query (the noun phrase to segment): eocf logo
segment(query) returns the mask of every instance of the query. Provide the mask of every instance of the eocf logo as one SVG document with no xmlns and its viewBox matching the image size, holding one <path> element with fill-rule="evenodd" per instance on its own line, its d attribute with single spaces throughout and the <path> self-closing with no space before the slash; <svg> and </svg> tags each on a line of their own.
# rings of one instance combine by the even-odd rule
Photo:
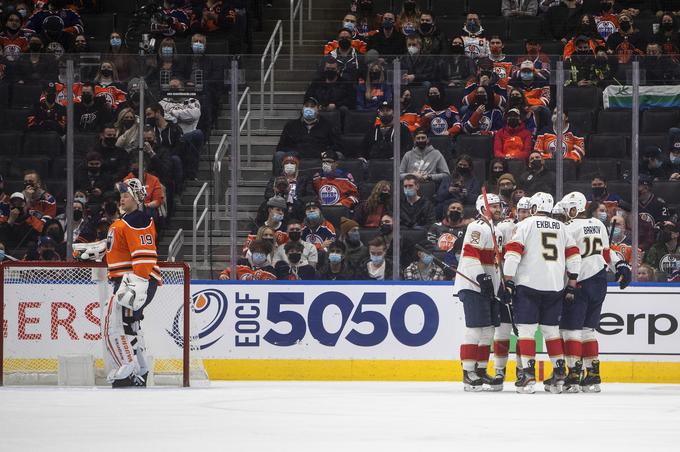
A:
<svg viewBox="0 0 680 452">
<path fill-rule="evenodd" d="M 192 346 L 197 347 L 201 350 L 208 348 L 220 340 L 223 336 L 216 331 L 225 318 L 228 307 L 228 301 L 226 295 L 221 291 L 214 289 L 204 289 L 194 294 L 191 299 L 191 308 L 193 312 L 193 319 L 191 323 L 192 334 L 194 334 Z M 179 307 L 173 321 L 171 330 L 165 330 L 180 349 L 183 345 L 182 319 L 183 308 Z"/>
</svg>

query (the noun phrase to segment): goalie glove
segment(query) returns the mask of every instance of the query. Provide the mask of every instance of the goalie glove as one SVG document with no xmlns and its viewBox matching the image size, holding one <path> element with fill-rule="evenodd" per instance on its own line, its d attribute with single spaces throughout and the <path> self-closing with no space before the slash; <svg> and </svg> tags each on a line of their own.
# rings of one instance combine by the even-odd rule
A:
<svg viewBox="0 0 680 452">
<path fill-rule="evenodd" d="M 107 249 L 106 240 L 100 240 L 100 241 L 89 243 L 73 243 L 73 256 L 76 260 L 83 261 L 93 260 L 94 261 L 101 261 Z"/>
<path fill-rule="evenodd" d="M 631 283 L 632 277 L 631 267 L 626 261 L 620 260 L 622 261 L 617 262 L 615 267 L 616 271 L 615 275 L 615 279 L 619 284 L 620 289 L 624 289 Z"/>
<path fill-rule="evenodd" d="M 123 275 L 120 285 L 115 294 L 115 299 L 117 303 L 126 308 L 136 311 L 142 308 L 147 301 L 148 280 L 134 274 L 135 273 L 128 272 Z"/>
</svg>

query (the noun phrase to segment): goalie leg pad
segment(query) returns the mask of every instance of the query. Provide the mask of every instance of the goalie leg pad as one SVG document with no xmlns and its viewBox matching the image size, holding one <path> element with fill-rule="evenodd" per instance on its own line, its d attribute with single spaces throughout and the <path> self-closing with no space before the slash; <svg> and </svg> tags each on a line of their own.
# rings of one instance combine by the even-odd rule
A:
<svg viewBox="0 0 680 452">
<path fill-rule="evenodd" d="M 138 375 L 145 375 L 149 370 L 148 362 L 146 358 L 146 348 L 143 329 L 142 331 L 140 321 L 134 319 L 134 313 L 133 315 L 124 317 L 124 328 L 134 352 L 134 356 L 139 366 L 139 370 Z"/>
<path fill-rule="evenodd" d="M 124 328 L 123 319 L 123 308 L 118 305 L 114 300 L 115 296 L 112 296 L 108 301 L 106 308 L 106 313 L 103 326 L 103 337 L 106 349 L 112 359 L 114 364 L 114 368 L 108 375 L 110 381 L 117 379 L 127 378 L 131 374 L 135 372 L 139 367 L 134 358 L 134 352 Z"/>
</svg>

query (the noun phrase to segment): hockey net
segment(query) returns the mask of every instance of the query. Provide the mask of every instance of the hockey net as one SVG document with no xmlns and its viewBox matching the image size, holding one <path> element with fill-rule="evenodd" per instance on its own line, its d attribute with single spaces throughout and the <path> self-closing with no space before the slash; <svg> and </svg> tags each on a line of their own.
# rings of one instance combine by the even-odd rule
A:
<svg viewBox="0 0 680 452">
<path fill-rule="evenodd" d="M 112 285 L 107 279 L 105 264 L 98 263 L 36 262 L 5 262 L 0 267 L 0 295 L 3 301 L 3 308 L 0 312 L 3 330 L 0 341 L 1 384 L 62 384 L 64 361 L 67 357 L 79 357 L 93 362 L 95 384 L 106 384 L 106 371 L 104 363 L 104 350 L 100 326 L 104 302 L 112 293 Z M 152 301 L 145 309 L 142 323 L 148 355 L 152 361 L 150 384 L 188 385 L 208 381 L 200 355 L 200 347 L 194 345 L 197 330 L 192 321 L 193 304 L 190 295 L 188 265 L 180 263 L 159 263 L 163 280 Z"/>
</svg>

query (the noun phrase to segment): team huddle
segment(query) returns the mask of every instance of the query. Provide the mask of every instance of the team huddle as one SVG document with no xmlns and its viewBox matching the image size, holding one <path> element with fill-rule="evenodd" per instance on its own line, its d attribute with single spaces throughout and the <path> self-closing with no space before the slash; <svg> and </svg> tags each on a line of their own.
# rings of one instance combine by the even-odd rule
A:
<svg viewBox="0 0 680 452">
<path fill-rule="evenodd" d="M 607 289 L 607 269 L 612 270 L 622 290 L 632 281 L 630 265 L 609 248 L 609 236 L 606 226 L 598 219 L 585 217 L 586 197 L 578 192 L 571 192 L 555 205 L 551 194 L 540 192 L 519 201 L 514 219 L 502 219 L 501 199 L 496 195 L 484 193 L 478 197 L 476 207 L 481 217 L 467 227 L 455 284 L 455 290 L 464 307 L 466 330 L 460 353 L 463 370 L 463 382 L 465 391 L 502 390 L 505 379 L 512 331 L 517 336 L 516 357 L 516 390 L 520 393 L 534 393 L 536 380 L 536 352 L 535 333 L 540 327 L 553 368 L 552 375 L 544 381 L 545 390 L 552 393 L 571 392 L 599 392 L 601 380 L 599 370 L 598 345 L 595 330 L 599 325 L 601 311 Z M 494 348 L 494 376 L 488 374 L 487 369 L 492 340 Z"/>
</svg>

